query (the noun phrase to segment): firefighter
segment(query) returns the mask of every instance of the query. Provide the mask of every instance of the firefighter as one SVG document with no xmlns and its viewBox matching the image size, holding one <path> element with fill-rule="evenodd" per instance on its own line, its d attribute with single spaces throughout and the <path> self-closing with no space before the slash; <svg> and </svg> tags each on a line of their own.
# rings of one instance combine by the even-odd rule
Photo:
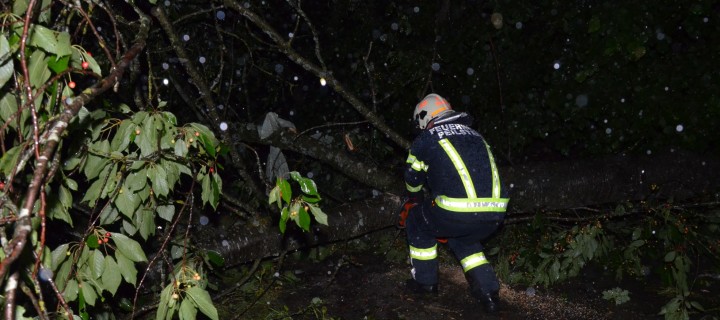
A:
<svg viewBox="0 0 720 320">
<path fill-rule="evenodd" d="M 437 294 L 438 278 L 437 245 L 439 239 L 446 242 L 461 264 L 470 285 L 471 295 L 482 303 L 486 311 L 491 313 L 497 310 L 499 283 L 493 268 L 484 253 L 481 242 L 493 234 L 502 225 L 508 202 L 506 192 L 501 186 L 500 178 L 489 145 L 477 131 L 471 128 L 472 117 L 465 113 L 452 110 L 451 105 L 442 97 L 436 94 L 429 94 L 416 105 L 413 116 L 416 125 L 421 131 L 410 148 L 404 178 L 409 196 L 404 207 L 409 209 L 405 220 L 400 223 L 405 226 L 410 255 L 412 279 L 407 280 L 406 285 L 412 292 Z"/>
</svg>

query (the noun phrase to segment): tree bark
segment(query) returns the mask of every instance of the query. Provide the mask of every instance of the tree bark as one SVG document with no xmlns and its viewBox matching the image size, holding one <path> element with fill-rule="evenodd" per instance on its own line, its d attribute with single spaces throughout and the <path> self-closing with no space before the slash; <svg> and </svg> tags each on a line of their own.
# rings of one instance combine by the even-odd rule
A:
<svg viewBox="0 0 720 320">
<path fill-rule="evenodd" d="M 720 159 L 679 152 L 662 155 L 638 156 L 618 155 L 600 159 L 526 164 L 514 167 L 500 167 L 501 177 L 510 190 L 510 201 L 507 222 L 525 214 L 547 211 L 560 211 L 583 207 L 591 207 L 624 202 L 644 200 L 651 198 L 679 202 L 695 197 L 716 193 L 720 187 Z M 255 221 L 234 224 L 220 223 L 203 226 L 194 234 L 196 243 L 202 248 L 216 250 L 224 256 L 228 264 L 236 264 L 258 258 L 273 256 L 285 251 L 328 242 L 350 239 L 367 233 L 394 225 L 397 219 L 397 212 L 402 200 L 401 196 L 388 192 L 372 198 L 345 204 L 335 208 L 322 208 L 328 215 L 329 226 L 314 225 L 310 233 L 293 233 L 289 231 L 297 228 L 288 226 L 288 235 L 282 236 L 274 223 Z M 358 181 L 373 181 L 372 176 Z"/>
</svg>

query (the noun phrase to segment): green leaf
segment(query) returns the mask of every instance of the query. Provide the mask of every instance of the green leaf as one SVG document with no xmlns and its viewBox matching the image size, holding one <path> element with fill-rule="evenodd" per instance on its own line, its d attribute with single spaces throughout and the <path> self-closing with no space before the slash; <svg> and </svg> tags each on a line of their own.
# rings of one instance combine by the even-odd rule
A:
<svg viewBox="0 0 720 320">
<path fill-rule="evenodd" d="M 279 226 L 280 232 L 284 234 L 286 229 L 287 221 L 289 217 L 289 211 L 288 207 L 283 207 L 281 211 L 281 218 L 279 222 Z"/>
<path fill-rule="evenodd" d="M 167 174 L 165 168 L 161 166 L 157 165 L 148 169 L 148 177 L 152 184 L 153 189 L 156 195 L 164 197 L 168 195 L 169 189 L 167 182 Z"/>
<path fill-rule="evenodd" d="M 2 172 L 4 176 L 11 176 L 18 161 L 22 150 L 25 145 L 18 145 L 8 150 L 4 153 L 0 159 L 0 172 Z"/>
<path fill-rule="evenodd" d="M 146 207 L 139 211 L 135 218 L 136 220 L 136 226 L 138 226 L 138 230 L 143 239 L 147 240 L 150 236 L 155 234 L 156 226 L 154 219 L 155 216 L 153 211 Z"/>
<path fill-rule="evenodd" d="M 70 56 L 64 56 L 64 57 L 57 59 L 49 59 L 48 62 L 48 66 L 53 72 L 57 73 L 61 73 L 66 70 L 67 70 L 69 66 Z"/>
<path fill-rule="evenodd" d="M 94 233 L 89 235 L 85 242 L 87 247 L 91 249 L 95 249 L 99 247 L 98 240 L 98 236 Z"/>
<path fill-rule="evenodd" d="M 18 112 L 17 97 L 11 93 L 7 92 L 0 100 L 0 118 L 3 123 L 7 123 L 10 128 L 17 128 L 17 121 L 14 120 L 10 121 L 11 119 L 15 119 L 15 114 Z"/>
<path fill-rule="evenodd" d="M 126 257 L 132 261 L 136 262 L 140 262 L 147 261 L 146 256 L 142 248 L 138 242 L 120 233 L 112 233 L 111 236 L 112 241 L 116 244 L 118 250 Z"/>
<path fill-rule="evenodd" d="M 302 178 L 298 180 L 302 191 L 306 194 L 312 196 L 319 196 L 316 185 L 313 180 L 312 180 L 308 178 Z"/>
<path fill-rule="evenodd" d="M 298 224 L 303 230 L 308 231 L 310 226 L 311 221 L 310 217 L 308 213 L 305 209 L 304 206 L 299 206 L 298 213 L 299 218 L 297 222 Z"/>
<path fill-rule="evenodd" d="M 7 60 L 0 60 L 0 89 L 6 84 L 8 80 L 12 78 L 14 71 L 14 64 L 12 60 L 12 56 L 10 53 L 10 47 L 7 39 L 4 34 L 0 34 L 0 57 L 7 57 Z"/>
<path fill-rule="evenodd" d="M 280 200 L 279 202 L 280 196 L 280 189 L 277 185 L 269 192 L 268 197 L 268 204 L 272 204 L 276 202 L 278 203 L 278 207 L 280 210 L 282 204 Z"/>
<path fill-rule="evenodd" d="M 98 75 L 102 76 L 102 71 L 98 63 L 97 62 L 91 55 L 84 51 L 82 51 L 81 54 L 85 62 L 86 61 L 87 61 L 91 70 Z"/>
<path fill-rule="evenodd" d="M 174 154 L 179 157 L 184 157 L 187 155 L 188 151 L 188 147 L 186 143 L 183 139 L 180 139 L 175 141 L 174 148 Z"/>
<path fill-rule="evenodd" d="M 215 307 L 212 303 L 211 297 L 207 291 L 197 286 L 193 286 L 186 291 L 187 295 L 193 300 L 195 304 L 201 312 L 211 319 L 215 320 L 219 320 L 217 311 Z"/>
<path fill-rule="evenodd" d="M 158 304 L 158 309 L 156 313 L 156 320 L 164 320 L 168 312 L 168 308 L 173 290 L 173 284 L 168 284 L 162 291 L 160 295 L 160 300 Z M 169 315 L 172 316 L 172 313 Z"/>
<path fill-rule="evenodd" d="M 107 206 L 105 207 L 104 207 L 100 214 L 100 225 L 106 225 L 111 224 L 117 221 L 119 216 L 119 212 L 116 207 L 111 206 Z"/>
<path fill-rule="evenodd" d="M 129 218 L 132 218 L 135 212 L 139 206 L 141 202 L 140 198 L 135 192 L 129 191 L 124 183 L 115 199 L 114 203 L 118 210 L 122 213 Z"/>
<path fill-rule="evenodd" d="M 207 260 L 214 266 L 217 267 L 223 267 L 225 263 L 225 259 L 224 258 L 219 252 L 211 250 L 207 250 L 206 253 Z"/>
<path fill-rule="evenodd" d="M 92 273 L 93 279 L 99 279 L 102 275 L 105 269 L 105 257 L 101 251 L 102 250 L 93 250 L 92 257 L 90 261 L 90 265 Z"/>
<path fill-rule="evenodd" d="M 50 53 L 55 53 L 57 46 L 57 40 L 55 36 L 55 32 L 41 25 L 35 25 L 32 31 L 30 38 L 29 45 L 41 48 Z"/>
<path fill-rule="evenodd" d="M 30 82 L 34 88 L 38 88 L 44 85 L 44 83 L 51 77 L 51 72 L 48 67 L 48 59 L 45 54 L 45 53 L 39 50 L 35 50 L 30 57 L 28 69 L 29 70 Z"/>
<path fill-rule="evenodd" d="M 320 208 L 313 204 L 310 204 L 309 206 L 314 217 L 317 222 L 324 225 L 328 225 L 327 216 Z"/>
<path fill-rule="evenodd" d="M 78 282 L 74 279 L 70 279 L 65 287 L 63 291 L 63 295 L 65 299 L 67 302 L 71 302 L 76 300 L 78 296 L 79 290 Z"/>
<path fill-rule="evenodd" d="M 125 281 L 126 282 L 135 286 L 137 279 L 137 270 L 135 264 L 120 251 L 115 251 L 115 258 L 117 262 L 119 272 L 122 276 Z"/>
<path fill-rule="evenodd" d="M 676 251 L 670 251 L 665 255 L 664 260 L 666 262 L 670 262 L 674 260 L 675 260 L 676 256 Z"/>
<path fill-rule="evenodd" d="M 147 181 L 147 169 L 143 168 L 139 170 L 131 172 L 127 175 L 125 183 L 126 186 L 129 191 L 134 192 L 142 189 L 146 187 Z"/>
<path fill-rule="evenodd" d="M 201 196 L 201 200 L 202 200 L 204 204 L 209 202 L 212 198 L 212 192 L 213 194 L 212 186 L 212 182 L 210 177 L 206 174 L 199 174 L 200 176 L 200 180 L 202 188 Z"/>
<path fill-rule="evenodd" d="M 108 164 L 109 160 L 106 158 L 102 157 L 92 154 L 88 154 L 84 169 L 85 174 L 87 179 L 90 180 L 98 177 Z"/>
<path fill-rule="evenodd" d="M 121 274 L 118 271 L 119 266 L 118 265 L 113 257 L 108 255 L 104 260 L 104 269 L 105 271 L 102 275 L 101 280 L 104 286 L 104 289 L 111 293 L 114 296 L 121 282 L 122 278 Z"/>
<path fill-rule="evenodd" d="M 278 178 L 277 183 L 276 185 L 280 187 L 280 195 L 284 202 L 286 203 L 290 203 L 290 202 L 292 195 L 291 187 L 288 181 L 284 179 L 280 178 Z"/>
<path fill-rule="evenodd" d="M 172 205 L 161 205 L 156 208 L 158 215 L 163 219 L 170 222 L 174 216 L 175 212 L 175 207 Z"/>
<path fill-rule="evenodd" d="M 134 130 L 135 124 L 131 121 L 126 119 L 122 121 L 117 130 L 110 145 L 110 149 L 114 151 L 125 151 L 130 144 L 130 140 L 131 134 Z"/>
<path fill-rule="evenodd" d="M 182 320 L 195 320 L 197 315 L 197 308 L 195 305 L 193 300 L 189 299 L 185 299 L 181 302 L 179 310 L 179 319 Z"/>
<path fill-rule="evenodd" d="M 85 193 L 84 197 L 81 200 L 81 202 L 86 202 L 88 203 L 90 207 L 94 207 L 95 205 L 96 200 L 100 197 L 101 188 L 103 187 L 104 181 L 99 179 L 93 182 L 90 186 Z"/>
<path fill-rule="evenodd" d="M 81 289 L 83 297 L 88 305 L 94 306 L 97 298 L 97 294 L 93 287 L 90 283 L 86 282 L 85 282 L 80 289 Z"/>
<path fill-rule="evenodd" d="M 60 263 L 66 260 L 68 257 L 67 253 L 68 253 L 69 244 L 67 243 L 63 243 L 65 244 L 60 245 L 51 252 L 51 266 L 49 266 L 51 270 L 56 270 Z"/>
<path fill-rule="evenodd" d="M 217 209 L 218 203 L 219 205 L 220 196 L 222 188 L 222 180 L 219 174 L 213 174 L 212 176 L 211 174 L 212 182 L 212 197 L 210 203 L 212 205 L 213 209 Z"/>
</svg>

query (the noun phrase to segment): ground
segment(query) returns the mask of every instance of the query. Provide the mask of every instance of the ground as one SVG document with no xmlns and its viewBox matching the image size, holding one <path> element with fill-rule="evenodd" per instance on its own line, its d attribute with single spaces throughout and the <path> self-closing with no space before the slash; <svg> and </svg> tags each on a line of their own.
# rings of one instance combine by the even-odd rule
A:
<svg viewBox="0 0 720 320">
<path fill-rule="evenodd" d="M 404 234 L 389 229 L 378 233 L 350 241 L 304 251 L 289 253 L 283 257 L 265 261 L 257 267 L 249 281 L 233 285 L 228 284 L 215 299 L 222 319 L 482 319 L 664 319 L 656 314 L 669 298 L 658 294 L 660 289 L 629 279 L 621 284 L 597 271 L 588 271 L 568 282 L 551 288 L 503 285 L 500 292 L 502 310 L 496 314 L 489 315 L 468 295 L 468 287 L 461 268 L 446 248 L 440 251 L 440 282 L 438 296 L 418 296 L 405 291 L 403 284 L 409 277 L 409 268 L 405 256 Z M 619 305 L 602 297 L 602 292 L 619 286 L 630 291 L 630 301 Z M 246 265 L 227 272 L 223 277 L 226 282 L 233 283 L 253 267 Z M 718 319 L 708 315 L 693 317 L 693 319 Z M 718 295 L 717 291 L 708 291 L 708 294 Z"/>
</svg>

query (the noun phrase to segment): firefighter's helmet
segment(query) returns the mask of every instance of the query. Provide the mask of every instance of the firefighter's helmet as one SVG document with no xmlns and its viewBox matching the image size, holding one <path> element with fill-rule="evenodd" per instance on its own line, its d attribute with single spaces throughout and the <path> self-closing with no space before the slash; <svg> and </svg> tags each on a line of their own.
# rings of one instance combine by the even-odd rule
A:
<svg viewBox="0 0 720 320">
<path fill-rule="evenodd" d="M 451 105 L 441 96 L 433 93 L 428 95 L 419 102 L 414 109 L 413 118 L 417 127 L 420 129 L 425 129 L 431 121 L 452 111 Z"/>
</svg>

